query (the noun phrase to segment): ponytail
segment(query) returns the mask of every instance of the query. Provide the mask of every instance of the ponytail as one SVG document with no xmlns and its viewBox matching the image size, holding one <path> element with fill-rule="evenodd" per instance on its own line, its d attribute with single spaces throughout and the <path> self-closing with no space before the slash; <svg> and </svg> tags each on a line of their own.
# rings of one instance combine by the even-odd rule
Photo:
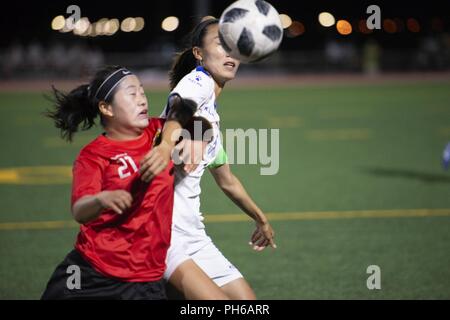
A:
<svg viewBox="0 0 450 320">
<path fill-rule="evenodd" d="M 183 52 L 177 54 L 174 60 L 174 62 L 169 72 L 170 86 L 171 91 L 185 75 L 189 73 L 195 68 L 197 67 L 197 61 L 193 53 L 193 47 L 203 47 L 203 40 L 207 33 L 207 27 L 213 24 L 218 24 L 219 20 L 215 18 L 211 18 L 202 21 L 195 27 L 189 36 L 187 48 L 182 51 Z"/>
<path fill-rule="evenodd" d="M 192 71 L 197 66 L 197 62 L 195 58 L 193 53 L 192 48 L 187 48 L 182 52 L 177 54 L 175 60 L 169 73 L 170 85 L 171 91 L 184 76 Z"/>
<path fill-rule="evenodd" d="M 81 130 L 86 130 L 92 127 L 95 123 L 94 121 L 99 113 L 98 109 L 94 106 L 89 97 L 89 84 L 83 84 L 66 94 L 58 90 L 52 85 L 53 95 L 54 110 L 46 110 L 45 115 L 54 120 L 55 127 L 61 130 L 61 134 L 62 138 L 68 141 L 72 141 L 73 134 L 81 127 Z"/>
<path fill-rule="evenodd" d="M 107 66 L 97 71 L 90 83 L 78 86 L 67 94 L 58 90 L 52 85 L 53 95 L 50 99 L 54 106 L 54 110 L 48 110 L 43 114 L 53 120 L 56 128 L 60 129 L 62 138 L 72 142 L 73 134 L 79 130 L 86 130 L 92 127 L 95 123 L 96 117 L 100 114 L 98 106 L 101 101 L 108 103 L 112 103 L 115 94 L 117 90 L 117 85 L 125 75 L 132 74 L 127 70 L 121 66 L 112 65 L 114 66 Z M 101 124 L 105 126 L 104 118 L 100 117 Z M 120 71 L 128 71 L 127 73 L 120 73 Z"/>
</svg>

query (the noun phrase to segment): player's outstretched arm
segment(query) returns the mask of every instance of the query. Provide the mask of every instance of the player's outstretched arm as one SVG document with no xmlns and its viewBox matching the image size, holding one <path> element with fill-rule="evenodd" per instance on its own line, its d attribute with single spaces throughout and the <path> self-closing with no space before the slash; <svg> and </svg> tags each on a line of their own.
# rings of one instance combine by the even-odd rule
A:
<svg viewBox="0 0 450 320">
<path fill-rule="evenodd" d="M 253 247 L 254 250 L 260 251 L 269 245 L 274 248 L 276 248 L 274 241 L 274 232 L 267 218 L 261 210 L 251 198 L 240 181 L 232 172 L 228 164 L 223 165 L 215 168 L 209 168 L 216 182 L 224 193 L 238 206 L 256 222 L 256 229 L 252 235 L 250 243 Z"/>
</svg>

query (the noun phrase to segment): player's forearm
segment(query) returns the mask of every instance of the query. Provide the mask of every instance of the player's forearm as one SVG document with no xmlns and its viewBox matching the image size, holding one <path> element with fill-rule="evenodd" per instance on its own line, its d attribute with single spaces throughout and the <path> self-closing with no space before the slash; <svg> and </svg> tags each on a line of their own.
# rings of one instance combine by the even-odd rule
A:
<svg viewBox="0 0 450 320">
<path fill-rule="evenodd" d="M 85 196 L 81 198 L 73 205 L 72 210 L 72 214 L 74 218 L 78 223 L 82 224 L 87 223 L 97 218 L 100 214 L 103 208 L 101 204 L 96 195 L 88 195 L 90 196 Z"/>
<path fill-rule="evenodd" d="M 252 199 L 236 176 L 232 175 L 230 179 L 232 181 L 226 186 L 222 187 L 223 192 L 240 208 L 255 221 L 261 224 L 267 223 L 267 219 L 264 214 Z"/>
<path fill-rule="evenodd" d="M 178 121 L 172 120 L 167 120 L 162 131 L 162 135 L 161 144 L 163 144 L 167 146 L 174 147 L 180 136 L 182 127 L 180 123 Z"/>
</svg>

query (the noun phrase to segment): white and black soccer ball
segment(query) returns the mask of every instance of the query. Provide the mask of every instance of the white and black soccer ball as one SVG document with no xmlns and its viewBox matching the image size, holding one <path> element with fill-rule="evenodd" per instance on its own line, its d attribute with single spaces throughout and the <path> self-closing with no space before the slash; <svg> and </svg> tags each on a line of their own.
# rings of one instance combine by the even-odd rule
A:
<svg viewBox="0 0 450 320">
<path fill-rule="evenodd" d="M 224 49 L 233 57 L 245 63 L 260 61 L 277 50 L 282 40 L 283 34 L 283 30 L 279 14 L 275 8 L 267 2 L 262 0 L 238 0 L 225 9 L 220 18 L 219 25 L 219 38 Z"/>
</svg>

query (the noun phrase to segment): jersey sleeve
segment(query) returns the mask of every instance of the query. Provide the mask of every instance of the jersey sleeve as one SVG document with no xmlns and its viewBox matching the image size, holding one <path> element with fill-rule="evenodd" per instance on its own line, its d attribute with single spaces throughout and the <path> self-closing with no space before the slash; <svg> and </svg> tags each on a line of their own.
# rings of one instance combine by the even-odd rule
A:
<svg viewBox="0 0 450 320">
<path fill-rule="evenodd" d="M 152 142 L 152 147 L 153 147 L 160 144 L 161 140 L 161 135 L 164 124 L 166 120 L 165 118 L 149 118 L 149 126 L 145 129 L 147 130 L 149 135 Z"/>
<path fill-rule="evenodd" d="M 207 166 L 210 168 L 217 168 L 228 163 L 228 157 L 223 147 L 223 145 L 220 145 L 218 153 L 214 160 Z"/>
<path fill-rule="evenodd" d="M 72 168 L 73 174 L 72 194 L 71 201 L 72 205 L 79 199 L 84 196 L 89 195 L 94 195 L 100 192 L 102 188 L 102 179 L 103 173 L 105 166 L 100 159 L 96 159 L 95 155 L 91 155 L 82 151 L 82 152 L 77 158 L 74 163 L 73 170 Z"/>
</svg>

